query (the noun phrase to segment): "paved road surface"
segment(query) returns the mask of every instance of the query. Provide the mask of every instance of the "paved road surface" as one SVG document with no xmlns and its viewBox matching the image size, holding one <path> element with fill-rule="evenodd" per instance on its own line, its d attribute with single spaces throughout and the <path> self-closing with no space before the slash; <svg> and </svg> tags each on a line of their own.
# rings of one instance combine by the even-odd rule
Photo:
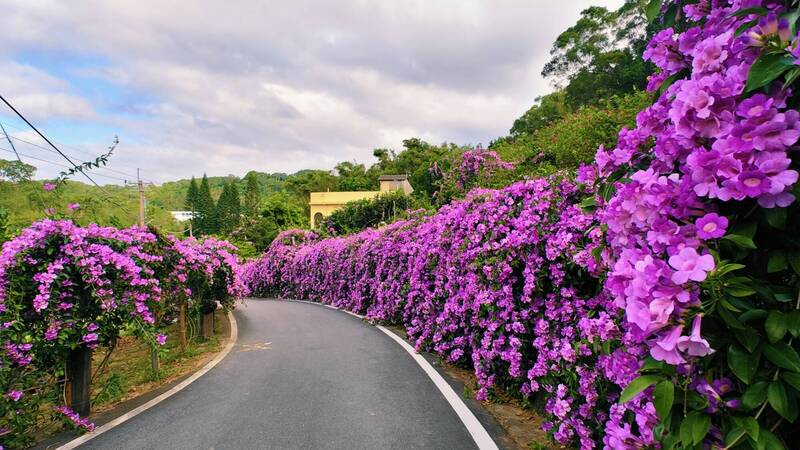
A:
<svg viewBox="0 0 800 450">
<path fill-rule="evenodd" d="M 401 347 L 381 332 L 356 318 L 331 309 L 309 304 L 268 300 L 249 300 L 244 307 L 235 312 L 239 333 L 238 341 L 229 355 L 218 365 L 185 389 L 140 415 L 84 444 L 81 448 L 115 449 L 474 449 L 475 444 L 453 410 L 423 371 Z"/>
</svg>

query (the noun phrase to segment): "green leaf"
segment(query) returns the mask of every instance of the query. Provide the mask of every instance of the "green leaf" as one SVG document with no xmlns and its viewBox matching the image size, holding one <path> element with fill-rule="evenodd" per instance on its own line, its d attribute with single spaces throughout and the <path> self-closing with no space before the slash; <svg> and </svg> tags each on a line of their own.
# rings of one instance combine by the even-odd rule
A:
<svg viewBox="0 0 800 450">
<path fill-rule="evenodd" d="M 767 396 L 768 383 L 763 381 L 759 381 L 750 386 L 744 393 L 741 399 L 742 401 L 742 406 L 745 411 L 750 411 L 760 406 L 766 400 Z"/>
<path fill-rule="evenodd" d="M 660 13 L 661 8 L 662 0 L 650 0 L 646 6 L 645 12 L 648 22 L 653 22 L 657 18 Z"/>
<path fill-rule="evenodd" d="M 711 419 L 709 415 L 698 411 L 693 411 L 687 415 L 684 421 L 689 423 L 691 440 L 690 443 L 684 440 L 684 444 L 688 444 L 695 445 L 701 442 L 707 434 L 711 424 Z"/>
<path fill-rule="evenodd" d="M 758 334 L 753 328 L 748 327 L 744 327 L 739 330 L 735 330 L 734 333 L 737 339 L 750 353 L 754 352 L 758 345 L 760 340 L 760 336 Z"/>
<path fill-rule="evenodd" d="M 777 366 L 789 370 L 796 372 L 800 372 L 800 357 L 794 349 L 784 342 L 780 342 L 768 345 L 763 348 L 763 352 L 767 359 Z"/>
<path fill-rule="evenodd" d="M 745 268 L 746 266 L 742 264 L 734 263 L 728 263 L 722 264 L 717 266 L 715 273 L 718 276 L 722 276 L 728 273 Z"/>
<path fill-rule="evenodd" d="M 775 343 L 783 338 L 787 331 L 784 314 L 779 311 L 771 311 L 768 315 L 765 324 L 765 330 L 768 338 L 771 343 Z"/>
<path fill-rule="evenodd" d="M 800 252 L 794 252 L 788 253 L 787 258 L 789 263 L 792 268 L 795 272 L 796 274 L 800 274 Z"/>
<path fill-rule="evenodd" d="M 786 71 L 793 67 L 793 60 L 782 53 L 767 53 L 761 55 L 750 68 L 746 85 L 746 93 L 767 85 L 778 78 Z"/>
<path fill-rule="evenodd" d="M 642 375 L 633 380 L 625 388 L 621 394 L 619 401 L 620 404 L 627 402 L 650 386 L 662 380 L 663 377 L 656 375 Z"/>
<path fill-rule="evenodd" d="M 755 221 L 749 221 L 738 224 L 732 229 L 730 234 L 741 235 L 752 239 L 755 235 L 759 224 Z"/>
<path fill-rule="evenodd" d="M 755 249 L 757 248 L 752 239 L 752 238 L 742 235 L 733 234 L 729 234 L 721 238 L 732 242 L 738 246 L 742 248 L 751 249 Z"/>
<path fill-rule="evenodd" d="M 744 286 L 740 284 L 735 284 L 737 285 L 732 285 L 726 288 L 725 291 L 728 294 L 735 297 L 747 297 L 752 295 L 756 293 L 756 291 L 750 287 Z"/>
<path fill-rule="evenodd" d="M 753 417 L 746 417 L 742 422 L 742 426 L 750 437 L 755 441 L 758 441 L 759 437 L 759 433 L 760 427 L 757 420 Z"/>
<path fill-rule="evenodd" d="M 786 372 L 781 372 L 781 378 L 792 387 L 800 393 L 800 374 L 796 373 Z"/>
<path fill-rule="evenodd" d="M 737 28 L 734 33 L 734 37 L 738 37 L 739 36 L 746 31 L 753 27 L 758 23 L 758 19 L 756 19 L 745 22 L 738 27 Z"/>
<path fill-rule="evenodd" d="M 775 436 L 772 432 L 765 428 L 762 428 L 759 434 L 758 449 L 769 450 L 785 450 L 785 447 L 779 438 Z"/>
<path fill-rule="evenodd" d="M 780 381 L 777 381 L 770 383 L 767 394 L 769 404 L 777 413 L 790 422 L 794 422 L 797 417 L 798 413 L 796 405 L 792 402 L 787 394 L 784 384 Z"/>
<path fill-rule="evenodd" d="M 729 17 L 743 17 L 752 14 L 765 15 L 770 11 L 763 7 L 751 7 L 749 8 L 744 8 L 736 11 L 730 14 Z"/>
<path fill-rule="evenodd" d="M 674 384 L 669 380 L 664 380 L 656 384 L 654 391 L 654 406 L 659 417 L 663 422 L 667 419 L 674 403 Z"/>
<path fill-rule="evenodd" d="M 800 337 L 800 310 L 794 310 L 788 314 L 786 320 L 786 325 L 789 332 L 795 337 Z"/>
<path fill-rule="evenodd" d="M 773 208 L 763 209 L 766 218 L 768 223 L 774 228 L 784 230 L 787 218 L 787 212 L 786 208 L 779 208 Z"/>
<path fill-rule="evenodd" d="M 731 345 L 728 349 L 728 366 L 737 377 L 748 384 L 750 383 L 757 370 L 760 357 L 758 352 L 751 353 L 743 349 L 737 345 Z"/>
<path fill-rule="evenodd" d="M 739 316 L 739 320 L 743 323 L 747 323 L 748 322 L 766 317 L 768 313 L 765 309 L 753 309 L 743 313 Z"/>
<path fill-rule="evenodd" d="M 767 267 L 767 273 L 774 273 L 782 271 L 788 268 L 788 262 L 787 257 L 785 252 L 781 250 L 770 251 Z"/>
</svg>

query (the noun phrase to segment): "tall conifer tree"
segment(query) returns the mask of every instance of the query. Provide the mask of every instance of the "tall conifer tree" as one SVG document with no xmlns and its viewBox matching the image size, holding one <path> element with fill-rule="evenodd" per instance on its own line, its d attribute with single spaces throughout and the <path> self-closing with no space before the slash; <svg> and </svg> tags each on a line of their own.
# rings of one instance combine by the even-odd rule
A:
<svg viewBox="0 0 800 450">
<path fill-rule="evenodd" d="M 195 204 L 195 212 L 197 219 L 196 223 L 199 232 L 203 234 L 212 234 L 218 231 L 215 215 L 215 204 L 211 194 L 209 183 L 206 175 L 204 174 L 199 187 L 197 197 Z"/>
<path fill-rule="evenodd" d="M 242 212 L 248 217 L 253 217 L 257 215 L 259 205 L 261 201 L 261 194 L 257 174 L 254 172 L 249 172 L 246 176 L 246 182 Z"/>
</svg>

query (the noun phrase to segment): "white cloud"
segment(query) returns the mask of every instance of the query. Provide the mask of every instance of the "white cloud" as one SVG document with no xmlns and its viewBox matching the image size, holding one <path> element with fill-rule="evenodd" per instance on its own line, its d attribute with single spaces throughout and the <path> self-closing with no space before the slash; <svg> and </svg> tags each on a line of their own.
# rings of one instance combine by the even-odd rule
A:
<svg viewBox="0 0 800 450">
<path fill-rule="evenodd" d="M 150 178 L 160 181 L 197 174 L 243 174 L 246 170 L 292 171 L 304 168 L 331 168 L 337 160 L 370 162 L 373 147 L 400 147 L 402 139 L 417 136 L 436 142 L 447 141 L 477 144 L 505 134 L 513 121 L 549 88 L 539 75 L 555 36 L 575 21 L 581 9 L 601 1 L 580 0 L 558 3 L 539 1 L 356 0 L 279 2 L 242 0 L 214 1 L 99 1 L 69 2 L 20 0 L 7 6 L 0 20 L 5 43 L 0 55 L 0 88 L 18 93 L 16 103 L 40 117 L 102 122 L 119 128 L 122 143 L 112 165 L 143 168 Z M 101 67 L 76 67 L 73 73 L 97 75 L 130 93 L 122 99 L 106 99 L 111 112 L 98 117 L 99 107 L 76 95 L 67 82 L 46 73 L 14 62 L 15 55 L 35 50 L 64 55 L 88 55 L 108 62 Z M 615 8 L 622 0 L 605 0 Z M 5 67 L 16 68 L 4 77 Z"/>
</svg>

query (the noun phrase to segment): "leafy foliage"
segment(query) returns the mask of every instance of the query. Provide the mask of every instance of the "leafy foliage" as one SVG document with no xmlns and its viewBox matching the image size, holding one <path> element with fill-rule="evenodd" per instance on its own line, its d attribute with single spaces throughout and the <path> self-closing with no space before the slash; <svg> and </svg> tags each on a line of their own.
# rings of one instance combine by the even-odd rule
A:
<svg viewBox="0 0 800 450">
<path fill-rule="evenodd" d="M 370 227 L 376 227 L 393 221 L 404 214 L 406 210 L 412 206 L 412 198 L 401 192 L 389 192 L 380 194 L 374 198 L 351 201 L 325 218 L 319 227 L 323 232 L 335 235 L 349 234 L 363 230 Z"/>
</svg>

